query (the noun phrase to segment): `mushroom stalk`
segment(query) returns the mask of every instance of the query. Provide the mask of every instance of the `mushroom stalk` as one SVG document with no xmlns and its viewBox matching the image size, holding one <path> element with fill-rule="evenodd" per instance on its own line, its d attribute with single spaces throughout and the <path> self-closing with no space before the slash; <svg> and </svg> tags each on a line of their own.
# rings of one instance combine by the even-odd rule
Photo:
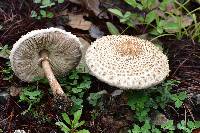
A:
<svg viewBox="0 0 200 133">
<path fill-rule="evenodd" d="M 53 95 L 64 94 L 64 92 L 57 80 L 54 75 L 49 62 L 48 57 L 48 52 L 44 50 L 40 52 L 42 53 L 41 54 L 42 62 L 41 62 L 43 70 L 44 70 L 45 75 L 47 78 L 49 82 L 51 88 L 53 92 Z"/>
</svg>

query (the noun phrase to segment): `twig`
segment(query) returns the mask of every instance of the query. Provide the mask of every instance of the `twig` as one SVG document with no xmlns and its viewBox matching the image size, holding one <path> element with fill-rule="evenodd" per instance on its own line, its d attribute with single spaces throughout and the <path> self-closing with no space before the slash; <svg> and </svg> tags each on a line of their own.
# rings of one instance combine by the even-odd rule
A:
<svg viewBox="0 0 200 133">
<path fill-rule="evenodd" d="M 195 119 L 190 108 L 189 108 L 187 104 L 184 104 L 185 107 L 189 112 L 193 120 L 194 122 L 195 120 Z"/>
<path fill-rule="evenodd" d="M 14 114 L 14 109 L 13 109 L 9 117 L 11 118 L 9 118 L 8 129 L 9 133 L 12 133 L 12 122 Z"/>
</svg>

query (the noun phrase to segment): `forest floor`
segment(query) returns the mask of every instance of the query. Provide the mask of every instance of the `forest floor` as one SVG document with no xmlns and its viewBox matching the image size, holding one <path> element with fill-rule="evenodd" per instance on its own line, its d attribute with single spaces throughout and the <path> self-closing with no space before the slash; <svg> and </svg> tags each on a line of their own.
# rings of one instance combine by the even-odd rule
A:
<svg viewBox="0 0 200 133">
<path fill-rule="evenodd" d="M 68 2 L 64 4 L 57 6 L 52 9 L 55 15 L 54 18 L 38 20 L 30 17 L 31 11 L 37 7 L 29 0 L 30 2 L 22 0 L 6 0 L 4 1 L 0 1 L 0 24 L 4 24 L 2 29 L 0 29 L 0 46 L 8 45 L 9 49 L 23 35 L 32 30 L 53 27 L 60 27 L 71 32 L 77 36 L 82 38 L 89 43 L 93 42 L 96 39 L 93 34 L 97 35 L 102 34 L 106 35 L 110 33 L 104 23 L 108 20 L 122 28 L 125 28 L 117 21 L 109 15 L 105 17 L 101 18 L 91 11 L 89 11 L 80 5 Z M 185 102 L 182 108 L 178 109 L 168 106 L 165 109 L 163 113 L 166 117 L 177 121 L 186 117 L 191 119 L 200 120 L 200 109 L 198 104 L 192 104 L 200 101 L 200 44 L 191 41 L 187 39 L 178 40 L 173 37 L 166 36 L 159 39 L 161 41 L 169 59 L 170 71 L 170 75 L 166 78 L 180 81 L 179 85 L 173 87 L 173 92 L 186 91 L 189 96 Z M 45 93 L 42 99 L 44 101 L 39 106 L 38 112 L 47 116 L 50 122 L 41 119 L 41 117 L 36 118 L 28 114 L 24 115 L 20 114 L 27 108 L 27 105 L 21 104 L 18 102 L 19 98 L 17 94 L 21 87 L 29 85 L 28 83 L 22 82 L 14 75 L 10 79 L 5 80 L 6 73 L 1 72 L 9 67 L 6 63 L 10 60 L 9 59 L 0 57 L 0 129 L 6 133 L 11 133 L 17 129 L 22 129 L 30 133 L 52 133 L 59 132 L 59 130 L 55 123 L 58 119 L 60 113 L 50 108 L 51 106 L 51 96 L 46 89 L 50 86 L 39 85 Z M 125 94 L 126 92 L 114 97 L 110 94 L 117 89 L 106 84 L 93 77 L 92 78 L 92 83 L 90 88 L 86 92 L 82 98 L 86 100 L 83 103 L 83 113 L 81 118 L 87 122 L 83 127 L 87 129 L 92 133 L 114 133 L 121 132 L 130 127 L 135 120 L 131 117 L 133 113 L 127 104 L 127 98 Z M 82 27 L 80 26 L 73 26 L 67 23 L 69 18 L 62 14 L 66 13 L 66 9 L 70 14 L 80 14 L 85 16 L 76 19 L 84 19 L 84 21 L 88 21 L 97 27 L 100 33 L 91 33 L 94 31 L 88 29 L 87 25 Z M 88 93 L 98 92 L 106 89 L 107 93 L 103 98 L 103 110 L 98 108 L 94 109 L 87 101 Z M 91 115 L 96 112 L 98 114 L 94 120 Z M 126 34 L 131 34 L 132 31 L 128 29 Z M 135 33 L 136 35 L 140 33 Z"/>
</svg>

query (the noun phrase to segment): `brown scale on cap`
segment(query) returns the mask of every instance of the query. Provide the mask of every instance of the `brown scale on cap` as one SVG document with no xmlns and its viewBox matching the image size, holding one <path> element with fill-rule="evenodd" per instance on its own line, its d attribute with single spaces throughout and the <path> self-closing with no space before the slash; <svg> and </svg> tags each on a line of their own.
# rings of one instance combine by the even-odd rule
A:
<svg viewBox="0 0 200 133">
<path fill-rule="evenodd" d="M 129 40 L 124 42 L 123 42 L 120 44 L 115 46 L 117 52 L 118 52 L 123 56 L 133 56 L 133 57 L 138 55 L 141 51 L 141 50 L 140 46 L 136 43 Z"/>
</svg>

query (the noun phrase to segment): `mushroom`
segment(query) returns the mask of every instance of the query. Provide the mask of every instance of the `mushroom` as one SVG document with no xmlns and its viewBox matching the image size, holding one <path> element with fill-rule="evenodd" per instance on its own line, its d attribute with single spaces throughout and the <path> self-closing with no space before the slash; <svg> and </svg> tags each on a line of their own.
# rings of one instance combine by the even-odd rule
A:
<svg viewBox="0 0 200 133">
<path fill-rule="evenodd" d="M 162 82 L 169 73 L 169 66 L 167 56 L 163 54 L 161 50 L 149 41 L 135 37 L 126 35 L 108 35 L 96 40 L 91 46 L 87 49 L 85 57 L 86 63 L 89 69 L 91 74 L 95 76 L 102 81 L 112 86 L 118 87 L 121 89 L 144 89 L 158 84 Z"/>
<path fill-rule="evenodd" d="M 11 66 L 15 74 L 19 78 L 24 81 L 31 82 L 36 77 L 47 77 L 54 96 L 61 100 L 63 99 L 63 95 L 66 101 L 71 101 L 65 95 L 63 90 L 58 82 L 54 76 L 64 75 L 72 69 L 77 66 L 81 58 L 81 49 L 80 51 L 81 44 L 78 38 L 74 35 L 61 29 L 55 28 L 50 28 L 48 29 L 34 30 L 21 37 L 13 46 L 10 56 Z"/>
</svg>

